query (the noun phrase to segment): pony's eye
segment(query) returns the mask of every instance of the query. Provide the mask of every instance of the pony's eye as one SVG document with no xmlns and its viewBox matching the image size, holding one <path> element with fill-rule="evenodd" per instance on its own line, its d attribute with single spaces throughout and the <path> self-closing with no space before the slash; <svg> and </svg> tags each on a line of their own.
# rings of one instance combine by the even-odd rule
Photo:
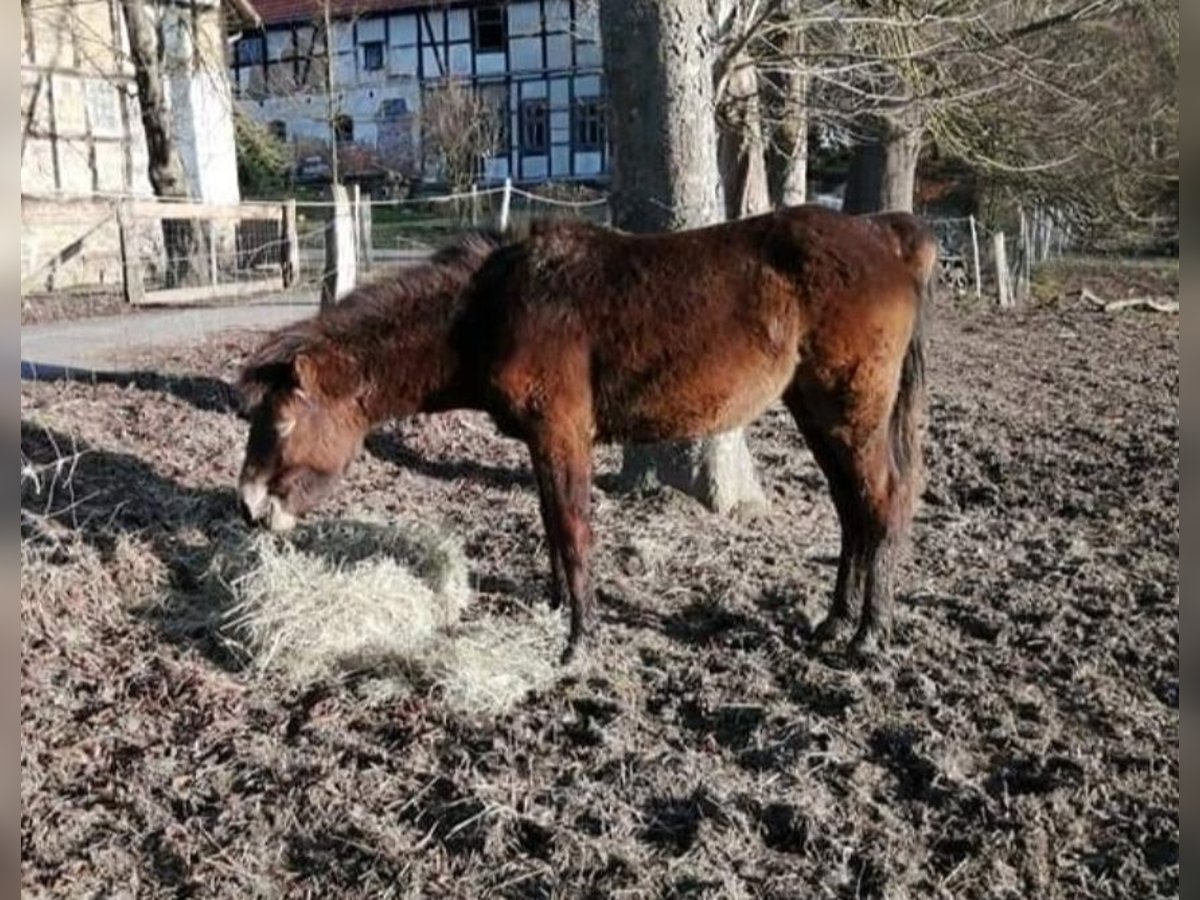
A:
<svg viewBox="0 0 1200 900">
<path fill-rule="evenodd" d="M 291 433 L 295 426 L 296 422 L 294 418 L 289 418 L 280 420 L 275 423 L 275 430 L 280 437 L 286 437 Z"/>
</svg>

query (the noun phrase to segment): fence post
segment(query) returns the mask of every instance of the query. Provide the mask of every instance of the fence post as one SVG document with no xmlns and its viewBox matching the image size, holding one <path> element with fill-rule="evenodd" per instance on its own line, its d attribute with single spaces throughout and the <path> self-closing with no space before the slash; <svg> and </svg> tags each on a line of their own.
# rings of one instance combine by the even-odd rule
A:
<svg viewBox="0 0 1200 900">
<path fill-rule="evenodd" d="M 471 223 L 473 228 L 478 226 L 478 193 L 476 183 L 472 181 L 471 188 Z"/>
<path fill-rule="evenodd" d="M 1003 231 L 997 231 L 993 237 L 993 252 L 998 290 L 999 307 L 1008 308 L 1012 306 L 1010 275 L 1007 260 L 1005 237 Z"/>
<path fill-rule="evenodd" d="M 332 306 L 355 286 L 357 273 L 356 227 L 346 186 L 336 183 L 331 185 L 332 208 L 325 232 L 325 262 L 320 303 L 322 309 Z"/>
<path fill-rule="evenodd" d="M 290 288 L 297 281 L 299 269 L 299 255 L 297 213 L 296 201 L 292 199 L 285 201 L 282 205 L 281 224 L 281 249 L 280 253 L 282 285 L 284 289 Z"/>
<path fill-rule="evenodd" d="M 505 179 L 500 211 L 499 218 L 499 229 L 502 233 L 507 231 L 509 219 L 511 199 L 512 187 L 511 177 L 506 177 Z"/>
<path fill-rule="evenodd" d="M 135 227 L 130 206 L 125 200 L 117 204 L 117 218 L 121 259 L 122 263 L 124 300 L 132 306 L 144 302 L 145 292 L 141 269 L 138 264 L 135 237 Z"/>
<path fill-rule="evenodd" d="M 373 205 L 372 207 L 369 194 L 362 207 L 363 215 L 363 229 L 361 237 L 366 268 L 369 272 L 373 267 L 374 262 L 373 255 Z"/>
<path fill-rule="evenodd" d="M 1016 298 L 1023 303 L 1030 296 L 1032 242 L 1030 223 L 1023 206 L 1019 208 L 1019 221 L 1020 233 L 1018 247 L 1016 283 Z"/>
<path fill-rule="evenodd" d="M 982 298 L 980 255 L 979 244 L 976 220 L 973 213 L 969 218 L 973 252 L 974 275 L 975 287 L 975 294 L 977 299 Z"/>
<path fill-rule="evenodd" d="M 206 223 L 207 229 L 198 223 L 198 231 L 202 234 L 207 231 L 209 258 L 210 281 L 211 285 L 215 287 L 219 282 L 218 259 L 218 250 L 217 243 L 218 237 L 216 223 L 210 220 Z"/>
<path fill-rule="evenodd" d="M 353 205 L 357 232 L 356 237 L 360 268 L 365 272 L 369 272 L 372 268 L 373 261 L 372 252 L 372 223 L 369 196 L 365 202 L 362 197 L 361 186 L 356 184 L 353 189 Z"/>
</svg>

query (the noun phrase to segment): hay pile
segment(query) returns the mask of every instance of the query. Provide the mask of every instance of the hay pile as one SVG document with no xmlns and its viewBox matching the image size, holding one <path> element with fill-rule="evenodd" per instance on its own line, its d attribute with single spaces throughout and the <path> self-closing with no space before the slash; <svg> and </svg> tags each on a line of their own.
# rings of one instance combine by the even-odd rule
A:
<svg viewBox="0 0 1200 900">
<path fill-rule="evenodd" d="M 556 616 L 532 613 L 527 621 L 483 615 L 466 624 L 460 624 L 471 598 L 466 558 L 458 540 L 430 527 L 355 521 L 324 521 L 300 526 L 288 534 L 231 534 L 222 539 L 204 580 L 220 612 L 215 628 L 224 644 L 252 670 L 263 675 L 278 675 L 292 683 L 306 683 L 348 672 L 367 673 L 387 682 L 376 689 L 386 695 L 410 691 L 417 685 L 433 687 L 451 707 L 470 712 L 504 712 L 531 691 L 549 684 L 554 676 Z"/>
</svg>

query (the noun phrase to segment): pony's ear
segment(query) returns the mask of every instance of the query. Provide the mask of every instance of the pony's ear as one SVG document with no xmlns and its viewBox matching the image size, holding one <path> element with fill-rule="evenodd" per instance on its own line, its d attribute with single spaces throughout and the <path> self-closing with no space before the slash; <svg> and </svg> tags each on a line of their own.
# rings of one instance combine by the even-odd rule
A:
<svg viewBox="0 0 1200 900">
<path fill-rule="evenodd" d="M 297 356 L 311 344 L 312 338 L 307 323 L 300 323 L 277 331 L 267 337 L 247 361 L 236 385 L 246 410 L 254 408 L 268 395 L 274 392 L 291 390 L 299 386 L 295 363 Z"/>
<path fill-rule="evenodd" d="M 236 385 L 237 391 L 242 402 L 243 412 L 249 411 L 259 404 L 268 394 L 278 390 L 289 390 L 298 386 L 293 363 L 289 361 L 273 361 L 247 367 L 241 374 Z"/>
</svg>

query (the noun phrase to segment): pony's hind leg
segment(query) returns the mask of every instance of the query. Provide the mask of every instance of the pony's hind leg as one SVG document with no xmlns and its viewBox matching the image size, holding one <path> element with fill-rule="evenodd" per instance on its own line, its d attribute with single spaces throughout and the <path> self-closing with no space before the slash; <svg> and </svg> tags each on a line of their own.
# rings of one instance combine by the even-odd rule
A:
<svg viewBox="0 0 1200 900">
<path fill-rule="evenodd" d="M 590 517 L 592 471 L 592 442 L 577 429 L 554 428 L 551 422 L 530 440 L 531 454 L 539 485 L 546 485 L 545 518 L 553 565 L 561 571 L 560 577 L 570 603 L 570 631 L 562 662 L 571 662 L 591 633 L 594 621 L 594 599 L 590 573 L 590 555 L 592 540 Z"/>
<path fill-rule="evenodd" d="M 888 447 L 882 442 L 859 456 L 858 474 L 865 525 L 859 563 L 865 576 L 865 586 L 859 622 L 849 648 L 853 655 L 864 658 L 876 655 L 890 635 L 894 590 L 894 575 L 900 541 L 908 525 L 908 506 L 903 495 L 906 486 L 901 484 L 888 460 Z"/>
<path fill-rule="evenodd" d="M 826 478 L 838 517 L 840 529 L 840 551 L 836 579 L 830 607 L 826 615 L 813 630 L 812 639 L 819 643 L 839 637 L 851 621 L 852 613 L 862 597 L 864 579 L 863 558 L 863 520 L 861 506 L 857 499 L 854 466 L 848 449 L 815 424 L 807 410 L 800 392 L 792 390 L 784 399 L 814 458 Z"/>
</svg>

